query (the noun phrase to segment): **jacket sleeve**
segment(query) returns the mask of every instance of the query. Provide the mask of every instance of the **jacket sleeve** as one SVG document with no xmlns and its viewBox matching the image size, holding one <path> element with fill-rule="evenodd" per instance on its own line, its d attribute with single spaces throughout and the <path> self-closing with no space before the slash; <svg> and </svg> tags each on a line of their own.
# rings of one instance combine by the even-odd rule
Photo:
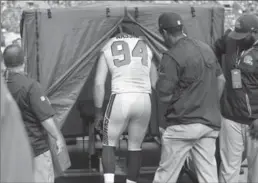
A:
<svg viewBox="0 0 258 183">
<path fill-rule="evenodd" d="M 215 45 L 212 45 L 212 48 L 217 58 L 220 65 L 223 63 L 221 63 L 222 61 L 222 55 L 225 54 L 226 44 L 226 39 L 228 35 L 232 30 L 230 29 L 228 29 L 222 37 L 216 40 L 217 41 L 213 44 Z"/>
<path fill-rule="evenodd" d="M 52 107 L 50 102 L 46 95 L 45 95 L 43 90 L 39 83 L 35 81 L 32 85 L 32 86 L 29 92 L 30 100 L 30 104 L 33 111 L 36 116 L 40 122 L 44 122 L 45 120 L 54 116 L 55 115 L 55 111 Z"/>
</svg>

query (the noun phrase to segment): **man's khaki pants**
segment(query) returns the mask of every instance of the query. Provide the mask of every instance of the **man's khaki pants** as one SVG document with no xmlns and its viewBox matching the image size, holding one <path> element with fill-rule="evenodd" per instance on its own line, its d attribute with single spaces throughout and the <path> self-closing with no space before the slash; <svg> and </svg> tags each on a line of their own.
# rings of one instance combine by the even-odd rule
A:
<svg viewBox="0 0 258 183">
<path fill-rule="evenodd" d="M 249 126 L 238 123 L 227 119 L 223 119 L 220 134 L 220 147 L 221 163 L 219 175 L 219 179 L 221 183 L 239 183 L 239 174 L 242 162 L 243 157 L 242 156 L 244 152 L 244 159 L 246 155 L 248 166 L 248 183 L 258 183 L 258 140 L 252 140 L 249 135 L 248 130 L 249 132 Z"/>
<path fill-rule="evenodd" d="M 34 173 L 35 183 L 54 183 L 54 179 L 55 179 L 53 166 L 52 159 L 50 151 L 48 151 L 44 153 L 36 157 L 35 156 L 34 163 Z"/>
<path fill-rule="evenodd" d="M 196 172 L 199 183 L 218 183 L 217 166 L 215 156 L 216 140 L 219 132 L 214 130 L 206 125 L 200 124 L 190 124 L 188 125 L 179 125 L 171 126 L 167 128 L 162 136 L 162 145 L 161 158 L 160 163 L 155 175 L 153 183 L 176 183 L 178 179 L 180 171 L 184 164 L 188 156 L 190 155 L 192 160 L 193 165 Z"/>
</svg>

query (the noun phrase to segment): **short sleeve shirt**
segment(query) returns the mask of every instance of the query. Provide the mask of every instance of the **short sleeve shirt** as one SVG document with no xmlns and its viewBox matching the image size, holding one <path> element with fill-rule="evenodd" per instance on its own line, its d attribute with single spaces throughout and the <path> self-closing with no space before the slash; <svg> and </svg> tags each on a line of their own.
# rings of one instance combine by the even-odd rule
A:
<svg viewBox="0 0 258 183">
<path fill-rule="evenodd" d="M 0 182 L 33 182 L 33 158 L 31 150 L 31 146 L 26 132 L 24 126 L 19 109 L 18 109 L 17 105 L 11 96 L 6 86 L 2 77 L 0 82 L 1 86 L 0 91 L 1 89 L 1 106 L 0 135 L 0 152 L 1 160 L 0 164 L 1 164 L 0 170 L 1 174 L 0 178 Z"/>
<path fill-rule="evenodd" d="M 39 155 L 49 150 L 47 135 L 47 133 L 41 123 L 47 119 L 54 116 L 55 112 L 41 87 L 39 83 L 32 79 L 22 74 L 14 73 L 9 73 L 7 77 L 7 82 L 8 88 L 13 97 L 17 103 L 21 112 L 24 124 L 27 130 L 28 134 L 35 156 Z"/>
<path fill-rule="evenodd" d="M 176 45 L 164 54 L 160 64 L 159 78 L 157 84 L 157 91 L 162 100 L 168 104 L 165 116 L 167 125 L 197 123 L 202 123 L 216 129 L 220 128 L 220 121 L 219 100 L 217 90 L 217 77 L 221 75 L 222 71 L 214 53 L 210 46 L 202 42 L 188 38 L 183 38 Z M 208 112 L 212 110 L 212 113 Z"/>
<path fill-rule="evenodd" d="M 47 119 L 51 117 L 55 114 L 55 111 L 53 109 L 49 100 L 45 95 L 39 83 L 34 81 L 29 91 L 29 96 L 31 107 L 35 115 L 39 121 L 40 122 L 42 122 Z"/>
<path fill-rule="evenodd" d="M 176 61 L 174 61 L 172 57 L 171 57 L 167 54 L 163 54 L 163 55 L 159 68 L 159 78 L 157 83 L 157 87 L 156 87 L 159 93 L 159 96 L 162 97 L 172 95 L 175 87 L 178 81 L 178 75 L 179 67 Z M 168 100 L 167 102 L 169 102 Z"/>
</svg>

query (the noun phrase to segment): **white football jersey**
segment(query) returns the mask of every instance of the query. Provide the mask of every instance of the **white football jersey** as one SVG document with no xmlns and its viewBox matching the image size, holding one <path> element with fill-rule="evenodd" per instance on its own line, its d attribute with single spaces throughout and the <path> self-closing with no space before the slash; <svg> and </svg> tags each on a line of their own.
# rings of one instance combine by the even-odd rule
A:
<svg viewBox="0 0 258 183">
<path fill-rule="evenodd" d="M 142 37 L 135 37 L 130 35 L 124 34 L 119 34 L 119 35 L 109 40 L 102 50 L 108 66 L 112 76 L 112 93 L 135 93 L 139 92 L 144 93 L 151 93 L 150 71 L 153 54 L 151 50 Z"/>
</svg>

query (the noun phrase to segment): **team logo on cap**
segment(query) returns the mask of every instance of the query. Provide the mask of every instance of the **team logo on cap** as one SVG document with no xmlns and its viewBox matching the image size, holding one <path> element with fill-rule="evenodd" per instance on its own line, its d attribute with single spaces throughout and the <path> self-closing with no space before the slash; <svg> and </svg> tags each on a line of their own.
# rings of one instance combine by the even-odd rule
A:
<svg viewBox="0 0 258 183">
<path fill-rule="evenodd" d="M 178 25 L 181 25 L 181 21 L 179 19 L 177 22 Z"/>
</svg>

